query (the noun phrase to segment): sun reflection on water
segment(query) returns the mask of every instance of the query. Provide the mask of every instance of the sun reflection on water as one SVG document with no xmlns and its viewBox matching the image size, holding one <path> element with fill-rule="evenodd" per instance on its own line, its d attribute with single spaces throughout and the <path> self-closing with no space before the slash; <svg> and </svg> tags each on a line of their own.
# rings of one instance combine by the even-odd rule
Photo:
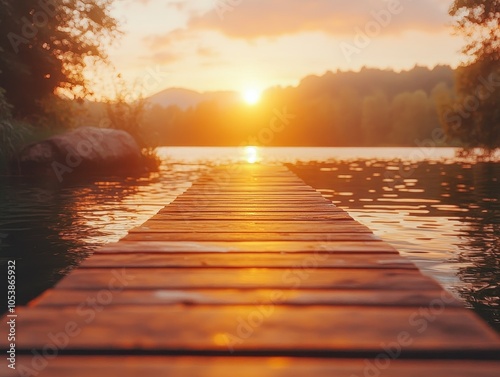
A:
<svg viewBox="0 0 500 377">
<path fill-rule="evenodd" d="M 246 146 L 244 150 L 244 160 L 249 163 L 252 164 L 256 163 L 256 162 L 260 161 L 260 157 L 258 147 L 254 146 Z"/>
</svg>

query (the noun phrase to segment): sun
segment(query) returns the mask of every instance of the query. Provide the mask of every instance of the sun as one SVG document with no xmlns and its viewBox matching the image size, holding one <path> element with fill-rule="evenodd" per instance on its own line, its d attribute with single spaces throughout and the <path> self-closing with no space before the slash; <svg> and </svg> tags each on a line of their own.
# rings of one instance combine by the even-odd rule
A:
<svg viewBox="0 0 500 377">
<path fill-rule="evenodd" d="M 253 105 L 257 104 L 260 100 L 261 96 L 261 91 L 255 88 L 247 88 L 249 89 L 245 89 L 242 93 L 242 97 L 245 102 L 249 105 Z"/>
</svg>

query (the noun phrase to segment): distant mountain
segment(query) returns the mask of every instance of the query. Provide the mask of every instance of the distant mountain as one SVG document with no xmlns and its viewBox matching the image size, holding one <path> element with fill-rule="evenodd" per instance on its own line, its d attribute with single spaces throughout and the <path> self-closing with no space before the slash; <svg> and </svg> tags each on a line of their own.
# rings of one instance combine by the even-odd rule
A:
<svg viewBox="0 0 500 377">
<path fill-rule="evenodd" d="M 201 93 L 196 91 L 182 88 L 169 88 L 153 95 L 146 99 L 149 104 L 156 104 L 165 107 L 175 105 L 184 110 L 185 110 L 191 107 L 196 107 L 199 103 L 209 101 L 214 101 L 222 105 L 226 105 L 240 101 L 240 97 L 239 93 L 231 91 L 223 91 L 205 92 Z"/>
</svg>

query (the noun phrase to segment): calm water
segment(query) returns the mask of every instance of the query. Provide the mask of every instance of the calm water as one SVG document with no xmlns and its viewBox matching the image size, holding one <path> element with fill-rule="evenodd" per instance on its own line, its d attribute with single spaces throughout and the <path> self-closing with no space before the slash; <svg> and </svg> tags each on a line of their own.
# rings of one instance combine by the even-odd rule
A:
<svg viewBox="0 0 500 377">
<path fill-rule="evenodd" d="M 340 207 L 348 209 L 352 216 L 369 227 L 411 259 L 427 274 L 432 276 L 457 295 L 500 332 L 500 161 L 475 163 L 454 158 L 455 151 L 451 149 L 385 148 L 262 148 L 258 150 L 234 148 L 164 148 L 159 151 L 163 161 L 161 172 L 139 179 L 104 179 L 88 184 L 54 187 L 0 176 L 0 268 L 4 271 L 6 260 L 16 258 L 18 268 L 18 304 L 25 303 L 56 282 L 100 245 L 118 240 L 131 228 L 142 223 L 181 193 L 201 174 L 214 165 L 231 161 L 286 162 L 303 179 Z"/>
</svg>

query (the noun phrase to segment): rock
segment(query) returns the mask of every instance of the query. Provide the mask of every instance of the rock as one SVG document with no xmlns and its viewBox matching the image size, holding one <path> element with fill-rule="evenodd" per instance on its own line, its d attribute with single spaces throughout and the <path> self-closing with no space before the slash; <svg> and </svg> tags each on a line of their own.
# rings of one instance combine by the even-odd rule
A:
<svg viewBox="0 0 500 377">
<path fill-rule="evenodd" d="M 61 182 L 67 178 L 73 178 L 91 176 L 137 174 L 146 170 L 144 164 L 140 148 L 131 135 L 124 131 L 91 127 L 82 127 L 72 131 L 51 137 L 45 140 L 28 145 L 21 150 L 14 163 L 18 171 L 23 175 L 50 176 Z"/>
</svg>

